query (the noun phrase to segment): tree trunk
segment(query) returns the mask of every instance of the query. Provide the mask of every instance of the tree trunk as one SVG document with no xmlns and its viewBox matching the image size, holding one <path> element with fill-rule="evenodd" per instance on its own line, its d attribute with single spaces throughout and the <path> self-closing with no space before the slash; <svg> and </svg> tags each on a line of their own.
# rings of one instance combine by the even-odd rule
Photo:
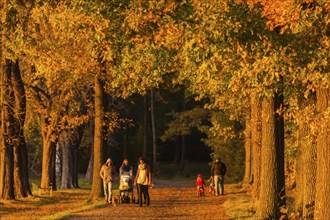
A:
<svg viewBox="0 0 330 220">
<path fill-rule="evenodd" d="M 124 158 L 128 158 L 127 147 L 127 128 L 124 128 L 123 143 L 123 154 Z"/>
<path fill-rule="evenodd" d="M 82 138 L 83 130 L 81 125 L 73 130 L 68 130 L 61 133 L 62 159 L 63 157 L 62 174 L 62 181 L 61 188 L 64 189 L 75 188 L 79 188 L 78 183 L 78 173 L 77 169 L 78 163 L 77 159 L 78 155 L 77 156 L 79 146 Z"/>
<path fill-rule="evenodd" d="M 186 139 L 184 135 L 182 135 L 181 138 L 181 153 L 180 168 L 180 174 L 183 175 L 184 173 L 185 164 L 186 154 Z"/>
<path fill-rule="evenodd" d="M 24 134 L 24 128 L 26 112 L 26 100 L 25 91 L 20 72 L 18 60 L 15 62 L 9 61 L 8 65 L 12 67 L 10 69 L 11 76 L 10 80 L 11 82 L 13 93 L 13 106 L 15 122 L 15 132 L 14 137 L 15 141 L 14 148 L 14 173 L 15 195 L 17 197 L 25 197 L 29 194 L 32 195 L 30 188 L 28 177 L 28 165 L 26 145 Z"/>
<path fill-rule="evenodd" d="M 246 115 L 245 126 L 245 167 L 245 173 L 243 182 L 247 184 L 251 184 L 252 182 L 252 159 L 252 151 L 251 132 L 251 118 L 250 113 L 249 111 Z"/>
<path fill-rule="evenodd" d="M 72 160 L 73 160 L 71 150 L 72 152 L 69 134 L 70 131 L 66 130 L 67 131 L 63 131 L 60 136 L 60 145 L 62 148 L 62 172 L 61 189 L 68 189 L 73 188 L 73 182 L 72 178 L 73 174 L 72 173 L 73 170 L 72 163 L 73 165 Z"/>
<path fill-rule="evenodd" d="M 90 196 L 90 200 L 94 200 L 102 196 L 102 182 L 99 173 L 100 170 L 102 165 L 103 153 L 103 144 L 104 140 L 103 135 L 104 113 L 104 89 L 102 81 L 97 77 L 95 77 L 95 96 L 94 98 L 95 104 L 94 137 L 94 148 L 93 175 L 92 190 Z"/>
<path fill-rule="evenodd" d="M 316 184 L 315 209 L 315 219 L 330 219 L 330 211 L 329 207 L 330 199 L 330 140 L 330 119 L 329 115 L 330 103 L 330 88 L 319 88 L 317 91 L 317 107 L 318 111 L 322 114 L 320 123 L 318 124 L 319 128 L 317 138 L 317 161 Z"/>
<path fill-rule="evenodd" d="M 28 180 L 27 163 L 27 153 L 23 130 L 26 112 L 26 101 L 25 92 L 19 69 L 18 61 L 14 62 L 7 60 L 2 62 L 4 68 L 1 73 L 3 86 L 1 91 L 3 95 L 1 99 L 3 107 L 2 112 L 2 139 L 1 152 L 0 183 L 1 197 L 5 199 L 10 199 L 24 197 L 31 193 L 31 192 Z"/>
<path fill-rule="evenodd" d="M 262 146 L 261 153 L 262 157 L 261 162 L 261 178 L 260 195 L 259 206 L 256 214 L 257 218 L 264 219 L 278 219 L 280 215 L 277 205 L 278 203 L 278 196 L 277 192 L 278 188 L 277 173 L 276 171 L 278 167 L 277 164 L 275 141 L 275 125 L 274 104 L 274 100 L 272 97 L 268 97 L 263 100 L 262 105 Z"/>
<path fill-rule="evenodd" d="M 13 128 L 13 116 L 12 109 L 9 103 L 8 97 L 10 97 L 10 90 L 9 92 L 10 85 L 7 65 L 4 66 L 7 68 L 2 68 L 1 77 L 1 102 L 2 106 L 1 113 L 1 137 L 0 168 L 0 198 L 6 200 L 15 199 L 14 188 L 14 157 L 13 148 L 11 142 L 10 133 L 12 133 Z"/>
<path fill-rule="evenodd" d="M 261 185 L 260 181 L 261 175 L 261 156 L 262 136 L 262 132 L 261 111 L 262 107 L 261 102 L 259 99 L 254 96 L 251 99 L 251 132 L 251 139 L 253 159 L 253 189 L 252 194 L 256 204 L 259 199 L 260 191 L 260 185 Z"/>
<path fill-rule="evenodd" d="M 144 137 L 143 148 L 143 152 L 142 154 L 145 159 L 147 156 L 147 152 L 148 144 L 147 139 L 148 141 L 148 107 L 147 96 L 146 94 L 143 98 L 144 102 L 144 118 L 143 120 L 144 124 L 143 122 L 144 130 L 144 135 L 143 133 Z"/>
<path fill-rule="evenodd" d="M 153 170 L 155 171 L 152 173 L 156 175 L 158 171 L 157 160 L 157 150 L 156 133 L 155 119 L 154 104 L 154 90 L 152 87 L 151 92 L 151 117 L 152 131 L 153 149 Z"/>
<path fill-rule="evenodd" d="M 51 163 L 55 161 L 51 158 L 55 158 L 55 155 L 52 155 L 55 153 L 56 149 L 56 143 L 52 140 L 50 138 L 46 138 L 50 136 L 45 136 L 43 139 L 43 146 L 42 163 L 42 167 L 41 184 L 40 188 L 44 191 L 47 190 L 52 184 L 52 187 L 56 186 L 56 182 L 57 181 L 53 182 L 54 180 L 52 174 L 53 173 L 52 169 L 53 167 Z"/>
<path fill-rule="evenodd" d="M 91 139 L 90 143 L 89 141 L 90 149 L 90 157 L 88 166 L 85 177 L 85 180 L 89 182 L 90 183 L 92 183 L 93 167 L 94 159 L 93 161 L 94 153 L 94 123 L 93 121 L 95 120 L 89 120 L 88 127 L 89 128 L 88 131 L 90 132 L 88 132 Z"/>
<path fill-rule="evenodd" d="M 275 111 L 275 143 L 276 157 L 277 173 L 276 171 L 277 178 L 276 176 L 277 184 L 277 191 L 279 198 L 278 204 L 277 202 L 278 207 L 282 207 L 286 206 L 286 201 L 285 197 L 286 193 L 285 188 L 285 172 L 284 163 L 285 165 L 284 157 L 285 151 L 284 153 L 285 148 L 284 143 L 284 128 L 283 107 L 283 98 L 282 91 L 279 91 L 281 92 L 275 94 L 274 113 Z"/>
<path fill-rule="evenodd" d="M 296 171 L 296 191 L 299 192 L 296 201 L 296 208 L 297 212 L 302 213 L 302 217 L 305 219 L 313 219 L 313 204 L 315 200 L 316 166 L 316 160 L 317 156 L 316 151 L 316 142 L 315 138 L 312 134 L 310 125 L 312 124 L 310 120 L 314 120 L 313 113 L 308 112 L 307 115 L 309 115 L 309 118 L 304 118 L 300 119 L 298 135 L 298 153 Z M 301 109 L 311 106 L 315 104 L 315 96 L 311 96 L 306 100 L 302 100 L 300 105 Z"/>
</svg>

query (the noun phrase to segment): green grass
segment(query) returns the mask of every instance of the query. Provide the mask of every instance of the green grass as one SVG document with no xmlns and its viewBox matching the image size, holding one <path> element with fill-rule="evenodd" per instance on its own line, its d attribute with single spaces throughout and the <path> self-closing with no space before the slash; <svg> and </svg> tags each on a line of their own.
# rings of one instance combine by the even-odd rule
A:
<svg viewBox="0 0 330 220">
<path fill-rule="evenodd" d="M 237 195 L 238 196 L 234 196 L 227 199 L 223 204 L 226 209 L 226 214 L 234 219 L 254 219 L 253 217 L 255 213 L 252 209 L 251 200 L 251 196 L 244 193 L 240 194 L 239 192 Z"/>
</svg>

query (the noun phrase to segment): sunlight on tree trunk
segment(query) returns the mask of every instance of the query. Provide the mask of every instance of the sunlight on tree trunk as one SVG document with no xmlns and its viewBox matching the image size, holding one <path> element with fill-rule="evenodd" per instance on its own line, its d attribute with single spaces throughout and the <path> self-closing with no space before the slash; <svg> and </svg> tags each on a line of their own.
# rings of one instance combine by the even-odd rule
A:
<svg viewBox="0 0 330 220">
<path fill-rule="evenodd" d="M 314 219 L 330 219 L 330 211 L 329 207 L 330 199 L 330 140 L 330 111 L 329 113 L 330 105 L 330 88 L 318 88 L 316 94 L 317 92 L 317 109 L 322 115 L 320 123 L 318 125 L 319 127 L 317 139 L 317 164 L 316 183 L 315 212 Z"/>
<path fill-rule="evenodd" d="M 250 112 L 248 112 L 247 114 L 246 112 L 245 123 L 245 129 L 244 133 L 245 137 L 245 171 L 244 178 L 243 182 L 247 184 L 251 184 L 252 182 L 252 166 L 251 168 L 252 162 L 252 152 L 251 133 L 251 119 Z"/>
<path fill-rule="evenodd" d="M 251 124 L 252 122 L 251 129 L 252 148 L 253 154 L 253 190 L 252 194 L 254 199 L 254 203 L 255 203 L 259 200 L 260 190 L 261 163 L 261 154 L 262 136 L 262 132 L 261 111 L 262 107 L 261 102 L 259 99 L 254 96 L 251 99 Z"/>
<path fill-rule="evenodd" d="M 104 86 L 102 81 L 95 75 L 95 98 L 94 96 L 95 105 L 94 138 L 94 146 L 93 169 L 93 173 L 92 190 L 90 196 L 90 200 L 93 201 L 97 198 L 102 197 L 102 182 L 101 178 L 99 174 L 102 164 L 103 156 L 103 149 L 104 143 L 103 136 L 104 114 Z"/>
<path fill-rule="evenodd" d="M 259 206 L 256 215 L 257 218 L 263 219 L 274 218 L 279 219 L 279 211 L 277 205 L 278 201 L 277 188 L 277 176 L 276 169 L 277 171 L 276 157 L 275 134 L 274 102 L 274 98 L 268 97 L 263 100 L 262 105 L 262 146 L 261 153 L 262 157 L 261 162 L 261 172 L 260 199 L 258 204 Z"/>
</svg>

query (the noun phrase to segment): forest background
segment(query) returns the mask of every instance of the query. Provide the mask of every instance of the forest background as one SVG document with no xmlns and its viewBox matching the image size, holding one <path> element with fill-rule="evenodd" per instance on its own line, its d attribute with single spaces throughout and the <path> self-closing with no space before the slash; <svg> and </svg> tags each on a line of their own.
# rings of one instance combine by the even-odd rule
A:
<svg viewBox="0 0 330 220">
<path fill-rule="evenodd" d="M 232 182 L 242 181 L 251 186 L 257 217 L 262 218 L 277 218 L 284 214 L 286 187 L 295 187 L 303 192 L 296 199 L 297 210 L 306 218 L 330 218 L 330 211 L 326 208 L 329 201 L 329 163 L 330 131 L 329 88 L 330 6 L 327 0 L 303 0 L 269 1 L 265 0 L 207 1 L 152 1 L 135 0 L 99 1 L 78 0 L 70 1 L 17 1 L 1 0 L 1 130 L 0 185 L 0 197 L 5 200 L 29 196 L 31 192 L 29 175 L 41 175 L 40 189 L 78 187 L 78 172 L 87 173 L 86 178 L 92 182 L 90 201 L 103 195 L 101 181 L 97 172 L 109 155 L 118 167 L 123 158 L 128 158 L 134 166 L 141 155 L 148 158 L 155 175 L 162 175 L 162 170 L 170 169 L 165 162 L 175 162 L 180 167 L 174 175 L 183 175 L 187 160 L 209 162 L 211 158 L 220 156 L 230 169 L 228 175 Z"/>
</svg>

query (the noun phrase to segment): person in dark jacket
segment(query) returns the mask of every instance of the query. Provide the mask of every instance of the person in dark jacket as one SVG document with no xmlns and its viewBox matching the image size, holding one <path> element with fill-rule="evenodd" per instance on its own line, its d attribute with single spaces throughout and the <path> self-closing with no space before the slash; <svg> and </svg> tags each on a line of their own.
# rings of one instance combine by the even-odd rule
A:
<svg viewBox="0 0 330 220">
<path fill-rule="evenodd" d="M 221 195 L 225 194 L 224 193 L 224 177 L 226 173 L 226 165 L 222 162 L 221 161 L 218 157 L 212 165 L 211 170 L 211 175 L 214 181 L 215 189 L 215 195 L 218 196 L 220 192 Z"/>
</svg>

